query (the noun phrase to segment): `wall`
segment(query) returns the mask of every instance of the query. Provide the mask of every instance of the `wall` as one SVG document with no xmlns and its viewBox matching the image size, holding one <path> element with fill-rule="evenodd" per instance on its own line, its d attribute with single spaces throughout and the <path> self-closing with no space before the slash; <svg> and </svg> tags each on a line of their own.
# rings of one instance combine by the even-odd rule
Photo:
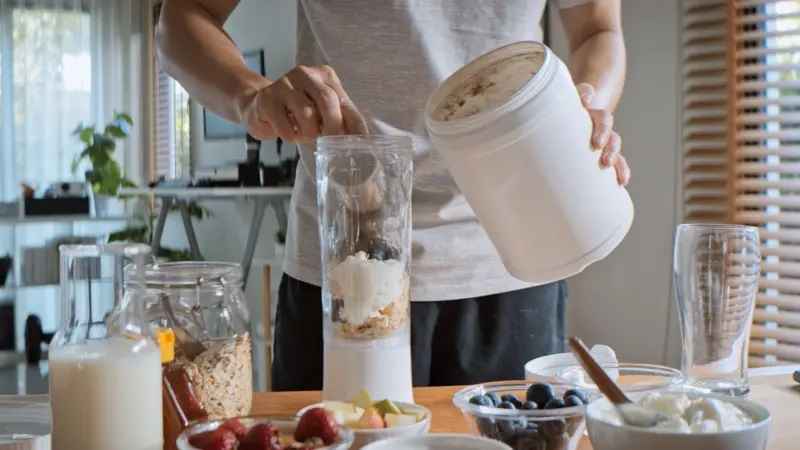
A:
<svg viewBox="0 0 800 450">
<path fill-rule="evenodd" d="M 616 349 L 622 360 L 678 366 L 680 353 L 671 281 L 671 266 L 673 235 L 679 212 L 677 198 L 679 131 L 679 0 L 625 0 L 623 4 L 623 22 L 628 58 L 628 71 L 624 93 L 615 115 L 615 128 L 622 137 L 623 149 L 632 171 L 629 191 L 636 209 L 634 223 L 628 236 L 611 256 L 569 281 L 569 330 L 589 342 L 609 344 Z M 566 44 L 556 12 L 551 23 L 557 26 L 553 34 L 553 47 L 561 55 L 566 55 Z"/>
</svg>

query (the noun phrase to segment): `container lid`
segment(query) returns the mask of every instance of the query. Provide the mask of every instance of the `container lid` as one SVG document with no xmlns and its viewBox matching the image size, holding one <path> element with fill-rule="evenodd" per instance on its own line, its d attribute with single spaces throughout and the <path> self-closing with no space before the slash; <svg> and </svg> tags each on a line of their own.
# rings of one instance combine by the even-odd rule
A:
<svg viewBox="0 0 800 450">
<path fill-rule="evenodd" d="M 0 450 L 51 450 L 51 428 L 50 409 L 47 396 L 0 396 Z"/>
</svg>

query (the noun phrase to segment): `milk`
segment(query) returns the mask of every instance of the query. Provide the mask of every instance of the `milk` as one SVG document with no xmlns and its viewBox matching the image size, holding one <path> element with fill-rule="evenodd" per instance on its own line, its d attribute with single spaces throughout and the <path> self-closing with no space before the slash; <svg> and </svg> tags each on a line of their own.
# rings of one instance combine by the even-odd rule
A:
<svg viewBox="0 0 800 450">
<path fill-rule="evenodd" d="M 163 450 L 162 425 L 161 359 L 158 347 L 150 341 L 135 341 L 118 338 L 113 340 L 89 341 L 85 344 L 52 349 L 49 357 L 50 377 L 50 396 L 53 422 L 52 447 L 58 450 Z"/>
<path fill-rule="evenodd" d="M 325 342 L 324 365 L 323 400 L 344 401 L 351 399 L 362 389 L 366 389 L 374 399 L 388 399 L 400 402 L 413 403 L 410 341 L 406 333 L 398 333 L 398 335 L 387 338 L 363 341 L 347 340 L 330 336 Z"/>
</svg>

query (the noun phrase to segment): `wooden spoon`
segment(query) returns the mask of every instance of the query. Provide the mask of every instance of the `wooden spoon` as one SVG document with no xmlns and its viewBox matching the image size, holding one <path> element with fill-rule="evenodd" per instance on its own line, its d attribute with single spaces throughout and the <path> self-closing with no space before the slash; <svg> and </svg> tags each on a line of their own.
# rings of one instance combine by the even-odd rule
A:
<svg viewBox="0 0 800 450">
<path fill-rule="evenodd" d="M 578 337 L 571 337 L 568 341 L 569 347 L 589 376 L 594 382 L 602 394 L 604 394 L 615 407 L 623 421 L 628 425 L 639 427 L 652 427 L 670 418 L 656 411 L 645 408 L 631 401 L 595 360 L 584 343 Z"/>
</svg>

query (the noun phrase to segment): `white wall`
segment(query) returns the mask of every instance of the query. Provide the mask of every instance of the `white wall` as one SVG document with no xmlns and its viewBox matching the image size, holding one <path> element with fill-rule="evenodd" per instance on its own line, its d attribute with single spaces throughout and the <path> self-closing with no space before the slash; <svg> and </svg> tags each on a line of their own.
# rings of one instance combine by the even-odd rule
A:
<svg viewBox="0 0 800 450">
<path fill-rule="evenodd" d="M 679 144 L 678 136 L 679 90 L 679 0 L 624 0 L 622 9 L 628 59 L 628 71 L 624 93 L 615 115 L 615 128 L 622 137 L 623 151 L 631 167 L 632 175 L 629 191 L 635 206 L 635 219 L 629 235 L 611 256 L 569 281 L 569 331 L 584 338 L 588 342 L 610 344 L 624 361 L 678 365 L 680 353 L 671 279 L 671 266 L 673 235 L 678 215 L 677 191 Z M 565 55 L 566 45 L 561 29 L 553 33 L 553 47 L 561 55 Z M 556 13 L 551 23 L 560 25 Z"/>
</svg>

